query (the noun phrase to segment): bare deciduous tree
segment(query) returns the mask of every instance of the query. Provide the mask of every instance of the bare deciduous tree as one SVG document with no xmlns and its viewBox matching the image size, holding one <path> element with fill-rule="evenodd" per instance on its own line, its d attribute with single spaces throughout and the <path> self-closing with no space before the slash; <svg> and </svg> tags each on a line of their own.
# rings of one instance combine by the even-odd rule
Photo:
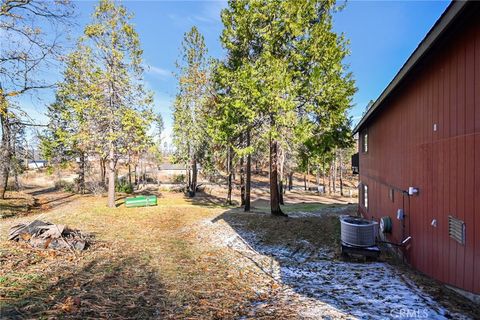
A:
<svg viewBox="0 0 480 320">
<path fill-rule="evenodd" d="M 2 0 L 0 7 L 0 40 L 1 44 L 0 51 L 0 120 L 2 131 L 2 136 L 0 150 L 0 198 L 4 198 L 11 165 L 12 153 L 10 141 L 11 129 L 10 130 L 11 119 L 16 116 L 9 108 L 14 98 L 34 90 L 53 87 L 53 82 L 48 81 L 48 68 L 57 61 L 61 52 L 61 36 L 64 30 L 69 24 L 69 20 L 73 13 L 73 8 L 68 0 L 54 1 L 26 0 Z"/>
</svg>

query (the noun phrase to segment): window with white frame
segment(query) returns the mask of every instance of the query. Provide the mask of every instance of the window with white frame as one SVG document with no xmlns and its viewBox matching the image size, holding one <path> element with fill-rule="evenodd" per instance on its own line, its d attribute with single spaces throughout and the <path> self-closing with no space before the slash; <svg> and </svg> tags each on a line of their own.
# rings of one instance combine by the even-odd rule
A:
<svg viewBox="0 0 480 320">
<path fill-rule="evenodd" d="M 362 151 L 363 153 L 367 153 L 368 151 L 368 134 L 367 130 L 364 130 L 362 133 L 362 140 L 361 138 L 362 146 Z"/>
<path fill-rule="evenodd" d="M 362 183 L 362 203 L 364 208 L 367 209 L 368 209 L 368 185 Z"/>
</svg>

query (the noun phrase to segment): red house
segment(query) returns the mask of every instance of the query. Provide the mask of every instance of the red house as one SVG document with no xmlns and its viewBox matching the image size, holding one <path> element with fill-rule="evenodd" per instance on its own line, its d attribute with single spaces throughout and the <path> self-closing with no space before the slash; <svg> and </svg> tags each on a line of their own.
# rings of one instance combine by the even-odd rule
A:
<svg viewBox="0 0 480 320">
<path fill-rule="evenodd" d="M 381 237 L 398 247 L 410 265 L 424 273 L 444 283 L 467 292 L 474 298 L 480 294 L 480 2 L 463 2 L 452 2 L 380 96 L 363 117 L 354 130 L 359 136 L 359 173 L 360 185 L 359 210 L 365 217 L 380 220 L 384 230 L 380 232 Z"/>
</svg>

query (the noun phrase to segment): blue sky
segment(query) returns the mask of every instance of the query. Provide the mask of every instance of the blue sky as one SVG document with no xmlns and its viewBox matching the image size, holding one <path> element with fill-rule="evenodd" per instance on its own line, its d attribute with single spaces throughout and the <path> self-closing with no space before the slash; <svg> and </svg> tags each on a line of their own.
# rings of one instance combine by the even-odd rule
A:
<svg viewBox="0 0 480 320">
<path fill-rule="evenodd" d="M 351 54 L 345 61 L 350 65 L 350 69 L 353 73 L 358 90 L 354 97 L 354 107 L 349 111 L 355 123 L 358 122 L 366 106 L 370 100 L 375 100 L 396 74 L 417 46 L 444 11 L 450 2 L 446 1 L 350 1 L 344 10 L 336 14 L 334 18 L 334 27 L 337 32 L 343 32 L 350 41 Z"/>
<path fill-rule="evenodd" d="M 391 80 L 428 31 L 448 5 L 449 1 L 348 1 L 344 10 L 334 15 L 334 29 L 338 32 L 343 32 L 350 41 L 351 54 L 346 61 L 355 78 L 358 91 L 355 95 L 350 113 L 355 123 L 358 121 L 369 100 L 375 100 Z M 147 67 L 145 78 L 147 85 L 155 94 L 155 112 L 161 112 L 166 123 L 166 135 L 170 135 L 171 119 L 171 103 L 175 94 L 176 83 L 172 73 L 175 69 L 175 64 L 183 34 L 195 24 L 205 37 L 207 47 L 211 56 L 221 58 L 224 54 L 219 41 L 222 25 L 219 15 L 222 8 L 226 6 L 225 1 L 124 1 L 123 3 L 135 16 L 133 21 L 139 34 L 144 52 L 144 60 Z M 38 123 L 46 123 L 45 105 L 53 101 L 53 92 L 39 92 L 34 96 L 24 97 L 21 102 L 32 118 Z M 83 30 L 96 3 L 95 1 L 76 2 L 78 14 L 78 25 L 72 32 L 71 38 L 76 38 Z"/>
</svg>

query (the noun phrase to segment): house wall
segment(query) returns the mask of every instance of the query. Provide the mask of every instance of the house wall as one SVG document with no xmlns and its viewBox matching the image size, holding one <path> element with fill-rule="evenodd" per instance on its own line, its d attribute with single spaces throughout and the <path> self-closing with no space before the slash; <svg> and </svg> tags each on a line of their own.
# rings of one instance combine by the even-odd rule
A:
<svg viewBox="0 0 480 320">
<path fill-rule="evenodd" d="M 368 131 L 368 152 L 363 154 L 360 142 L 360 181 L 368 186 L 368 209 L 364 208 L 360 196 L 360 210 L 365 217 L 378 219 L 384 216 L 390 216 L 393 222 L 393 231 L 388 240 L 398 243 L 409 236 L 413 237 L 404 253 L 410 264 L 419 270 L 443 282 L 480 295 L 480 19 L 476 19 L 480 14 L 478 10 L 443 37 L 442 43 L 437 44 L 434 49 L 383 104 L 379 112 L 360 129 Z M 455 216 L 466 223 L 466 242 L 463 246 L 448 236 L 448 215 Z M 419 196 L 408 197 L 401 192 L 410 186 L 419 187 Z M 404 208 L 406 215 L 405 226 L 395 217 L 398 208 Z M 393 202 L 389 196 L 390 188 L 395 189 Z M 430 225 L 433 219 L 437 219 L 437 228 Z"/>
<path fill-rule="evenodd" d="M 28 169 L 34 170 L 37 169 L 42 168 L 46 166 L 46 162 L 29 162 L 28 165 Z"/>
<path fill-rule="evenodd" d="M 171 177 L 179 175 L 186 175 L 187 173 L 185 169 L 161 169 L 160 171 L 159 169 L 159 174 L 162 175 Z"/>
</svg>

